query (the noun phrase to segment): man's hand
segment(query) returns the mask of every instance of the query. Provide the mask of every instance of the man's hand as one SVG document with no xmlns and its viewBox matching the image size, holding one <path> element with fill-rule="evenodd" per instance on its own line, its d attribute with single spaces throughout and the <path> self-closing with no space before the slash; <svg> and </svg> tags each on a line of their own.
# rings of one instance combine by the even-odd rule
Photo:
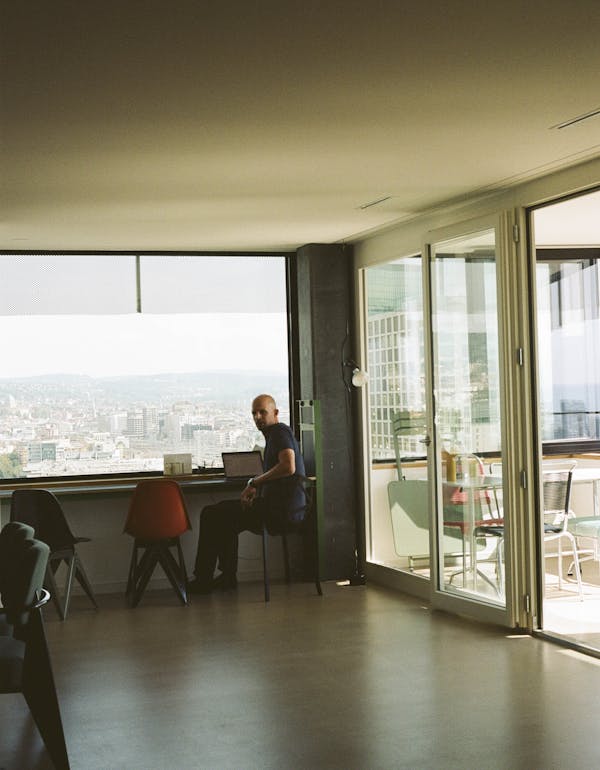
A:
<svg viewBox="0 0 600 770">
<path fill-rule="evenodd" d="M 257 490 L 254 486 L 248 485 L 244 489 L 241 495 L 241 503 L 244 508 L 249 507 L 253 504 L 255 497 L 256 499 Z"/>
</svg>

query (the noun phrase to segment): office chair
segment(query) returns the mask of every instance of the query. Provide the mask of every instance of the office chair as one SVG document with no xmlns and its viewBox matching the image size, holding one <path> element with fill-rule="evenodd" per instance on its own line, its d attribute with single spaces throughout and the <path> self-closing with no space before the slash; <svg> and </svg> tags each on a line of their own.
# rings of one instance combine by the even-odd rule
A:
<svg viewBox="0 0 600 770">
<path fill-rule="evenodd" d="M 0 612 L 0 693 L 5 694 L 22 692 L 50 756 L 57 770 L 69 770 L 69 763 L 61 717 L 42 618 L 41 608 L 50 598 L 48 592 L 42 588 L 50 551 L 48 545 L 33 538 L 33 528 L 18 522 L 9 522 L 0 533 L 0 595 L 3 608 Z"/>
<path fill-rule="evenodd" d="M 302 536 L 308 536 L 311 540 L 315 587 L 319 596 L 323 595 L 320 579 L 320 550 L 318 524 L 315 496 L 315 486 L 305 487 L 307 504 L 304 519 L 299 522 L 290 522 L 282 532 L 269 532 L 267 526 L 263 526 L 262 537 L 263 581 L 265 603 L 270 601 L 270 583 L 268 567 L 268 535 L 281 537 L 285 575 L 286 584 L 291 584 L 291 573 L 289 555 L 288 535 L 296 534 Z"/>
<path fill-rule="evenodd" d="M 126 595 L 132 608 L 137 606 L 157 565 L 161 565 L 176 594 L 183 605 L 187 605 L 187 575 L 179 536 L 192 528 L 179 484 L 175 480 L 163 478 L 145 480 L 138 483 L 134 491 L 124 529 L 134 540 L 126 590 Z M 178 556 L 178 563 L 171 553 L 171 548 L 176 548 Z M 138 561 L 138 552 L 142 548 L 144 553 Z"/>
<path fill-rule="evenodd" d="M 99 608 L 90 583 L 75 547 L 79 543 L 91 541 L 86 537 L 76 537 L 72 534 L 59 501 L 50 491 L 41 489 L 22 489 L 14 491 L 11 497 L 10 520 L 25 523 L 33 528 L 36 538 L 46 543 L 51 550 L 46 571 L 45 584 L 51 595 L 61 620 L 66 620 L 70 603 L 73 580 L 77 580 L 94 606 Z M 63 561 L 67 568 L 64 592 L 61 600 L 56 583 L 56 572 Z"/>
</svg>

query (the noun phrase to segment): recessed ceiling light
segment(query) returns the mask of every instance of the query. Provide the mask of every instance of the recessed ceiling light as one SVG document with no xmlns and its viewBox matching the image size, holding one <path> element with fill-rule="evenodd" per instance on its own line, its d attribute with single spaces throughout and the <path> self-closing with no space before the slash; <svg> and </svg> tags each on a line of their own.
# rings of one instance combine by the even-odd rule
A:
<svg viewBox="0 0 600 770">
<path fill-rule="evenodd" d="M 600 107 L 599 107 L 586 113 L 559 123 L 550 127 L 551 130 L 554 129 L 560 130 L 577 124 L 589 119 L 600 116 Z"/>
</svg>

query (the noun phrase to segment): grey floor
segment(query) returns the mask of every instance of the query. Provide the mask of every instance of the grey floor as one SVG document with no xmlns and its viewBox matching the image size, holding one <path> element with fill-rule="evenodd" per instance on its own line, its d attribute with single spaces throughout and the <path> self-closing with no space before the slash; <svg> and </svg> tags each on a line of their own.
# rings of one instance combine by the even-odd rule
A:
<svg viewBox="0 0 600 770">
<path fill-rule="evenodd" d="M 600 767 L 600 662 L 531 637 L 513 637 L 502 630 L 431 611 L 419 601 L 376 587 L 342 587 L 327 583 L 321 599 L 309 584 L 274 586 L 271 604 L 264 606 L 260 585 L 241 585 L 237 593 L 196 599 L 188 608 L 179 607 L 170 592 L 149 593 L 136 610 L 127 609 L 121 596 L 100 597 L 101 609 L 96 613 L 78 596 L 67 621 L 60 624 L 51 608 L 46 611 L 46 623 L 73 770 L 191 770 L 195 768 L 369 768 L 462 768 L 576 768 L 583 770 Z M 20 695 L 0 697 L 0 767 L 4 770 L 43 770 L 51 766 Z"/>
</svg>

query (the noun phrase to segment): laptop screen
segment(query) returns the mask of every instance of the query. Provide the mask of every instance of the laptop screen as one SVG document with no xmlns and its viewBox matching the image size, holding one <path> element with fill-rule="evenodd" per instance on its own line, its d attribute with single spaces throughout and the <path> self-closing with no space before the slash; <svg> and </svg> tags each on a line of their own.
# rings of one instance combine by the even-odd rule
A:
<svg viewBox="0 0 600 770">
<path fill-rule="evenodd" d="M 262 459 L 260 451 L 255 450 L 251 451 L 225 452 L 222 453 L 223 464 L 226 478 L 234 480 L 241 479 L 247 479 L 260 474 L 263 472 Z"/>
</svg>

